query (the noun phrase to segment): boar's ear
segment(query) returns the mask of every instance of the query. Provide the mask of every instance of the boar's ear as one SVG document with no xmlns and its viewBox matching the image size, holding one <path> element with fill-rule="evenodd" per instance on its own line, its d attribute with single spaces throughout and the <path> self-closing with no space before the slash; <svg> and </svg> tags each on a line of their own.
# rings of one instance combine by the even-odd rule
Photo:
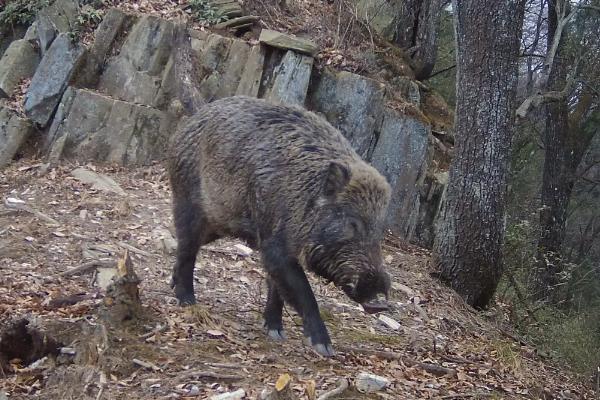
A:
<svg viewBox="0 0 600 400">
<path fill-rule="evenodd" d="M 324 195 L 328 197 L 333 196 L 337 193 L 341 191 L 348 183 L 350 179 L 350 173 L 349 169 L 345 166 L 339 163 L 335 162 L 331 162 L 328 168 L 326 175 L 324 186 Z"/>
</svg>

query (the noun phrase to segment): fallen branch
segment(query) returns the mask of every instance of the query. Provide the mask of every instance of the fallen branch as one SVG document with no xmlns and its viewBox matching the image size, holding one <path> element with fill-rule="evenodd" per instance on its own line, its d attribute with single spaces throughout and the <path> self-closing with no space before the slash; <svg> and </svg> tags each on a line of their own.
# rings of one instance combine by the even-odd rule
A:
<svg viewBox="0 0 600 400">
<path fill-rule="evenodd" d="M 225 374 L 221 374 L 210 371 L 194 370 L 195 371 L 190 371 L 180 375 L 180 380 L 185 381 L 191 378 L 204 379 L 209 379 L 231 381 L 235 381 L 242 380 L 243 377 L 236 375 Z"/>
<path fill-rule="evenodd" d="M 132 252 L 133 253 L 147 257 L 151 257 L 150 258 L 154 257 L 154 255 L 150 253 L 143 250 L 139 249 L 124 242 L 120 241 L 116 243 L 118 244 L 117 245 Z"/>
<path fill-rule="evenodd" d="M 58 277 L 66 277 L 80 274 L 84 274 L 92 271 L 98 267 L 111 267 L 115 266 L 115 261 L 108 259 L 98 259 L 83 264 L 79 266 L 60 273 L 55 276 Z"/>
<path fill-rule="evenodd" d="M 404 358 L 400 354 L 392 352 L 357 348 L 346 346 L 341 346 L 340 350 L 347 352 L 352 352 L 360 354 L 371 355 L 387 360 L 393 360 L 400 361 L 406 365 L 412 367 L 418 367 L 434 375 L 439 376 L 448 375 L 453 376 L 458 373 L 455 369 L 443 367 L 439 365 L 429 363 L 419 362 L 415 360 Z"/>
<path fill-rule="evenodd" d="M 235 369 L 239 369 L 241 365 L 237 364 L 227 363 L 223 363 L 210 362 L 204 364 L 210 367 L 216 368 Z"/>
<path fill-rule="evenodd" d="M 317 400 L 325 400 L 330 399 L 342 394 L 348 387 L 349 386 L 348 381 L 347 379 L 343 378 L 341 379 L 340 379 L 337 387 L 329 391 L 324 393 L 317 398 Z"/>
<path fill-rule="evenodd" d="M 144 368 L 153 370 L 154 371 L 162 371 L 162 369 L 154 364 L 149 362 L 134 358 L 132 361 L 135 364 Z"/>
<path fill-rule="evenodd" d="M 60 225 L 59 222 L 43 213 L 34 209 L 26 204 L 22 203 L 9 202 L 7 198 L 4 201 L 5 206 L 10 209 L 26 212 L 32 214 L 42 220 L 50 224 L 55 225 Z"/>
</svg>

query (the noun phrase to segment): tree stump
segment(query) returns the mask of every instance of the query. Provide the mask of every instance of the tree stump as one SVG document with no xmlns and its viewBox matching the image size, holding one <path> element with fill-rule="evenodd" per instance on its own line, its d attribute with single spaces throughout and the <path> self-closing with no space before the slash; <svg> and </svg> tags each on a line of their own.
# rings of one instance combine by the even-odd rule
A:
<svg viewBox="0 0 600 400">
<path fill-rule="evenodd" d="M 139 294 L 139 286 L 140 280 L 135 273 L 133 267 L 133 263 L 129 255 L 129 251 L 125 250 L 123 257 L 117 262 L 117 271 L 111 282 L 106 289 L 106 294 L 104 300 L 104 316 L 110 323 L 117 324 L 136 319 L 139 317 L 142 309 Z"/>
</svg>

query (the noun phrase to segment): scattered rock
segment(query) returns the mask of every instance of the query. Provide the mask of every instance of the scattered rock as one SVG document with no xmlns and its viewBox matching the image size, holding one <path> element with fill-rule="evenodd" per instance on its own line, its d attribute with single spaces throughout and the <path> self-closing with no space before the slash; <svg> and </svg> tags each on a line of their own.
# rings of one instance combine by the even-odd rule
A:
<svg viewBox="0 0 600 400">
<path fill-rule="evenodd" d="M 188 393 L 186 394 L 189 396 L 197 396 L 200 394 L 200 390 L 198 386 L 196 385 L 192 385 L 189 389 Z"/>
<path fill-rule="evenodd" d="M 318 46 L 312 41 L 300 38 L 280 32 L 268 29 L 262 29 L 260 34 L 259 41 L 273 47 L 289 50 L 293 50 L 311 56 L 318 54 Z"/>
<path fill-rule="evenodd" d="M 217 395 L 210 396 L 210 400 L 240 400 L 244 398 L 246 394 L 245 390 L 241 388 L 233 392 L 229 392 Z"/>
<path fill-rule="evenodd" d="M 373 393 L 382 390 L 390 384 L 390 380 L 384 377 L 369 373 L 365 372 L 360 372 L 357 376 L 354 383 L 357 390 L 362 393 Z"/>
<path fill-rule="evenodd" d="M 0 168 L 3 168 L 11 162 L 15 155 L 34 130 L 33 126 L 29 120 L 20 117 L 14 112 L 4 107 L 0 107 Z"/>
<path fill-rule="evenodd" d="M 28 117 L 43 127 L 47 125 L 61 99 L 63 93 L 67 87 L 75 70 L 85 55 L 85 47 L 80 44 L 73 44 L 67 34 L 60 34 L 54 41 L 43 58 L 33 77 L 25 98 L 25 112 Z"/>
<path fill-rule="evenodd" d="M 237 250 L 239 255 L 243 257 L 247 257 L 251 255 L 252 255 L 253 251 L 252 249 L 244 245 L 237 243 L 235 245 L 234 243 L 234 248 Z"/>
<path fill-rule="evenodd" d="M 386 326 L 393 330 L 397 330 L 401 328 L 401 324 L 395 320 L 387 316 L 383 315 L 379 315 L 378 320 L 384 324 Z"/>
<path fill-rule="evenodd" d="M 174 254 L 177 248 L 177 242 L 175 238 L 174 238 L 169 230 L 164 228 L 158 228 L 153 231 L 153 237 L 157 238 L 155 239 L 159 248 L 167 254 Z"/>
<path fill-rule="evenodd" d="M 279 65 L 275 69 L 273 73 L 273 79 L 271 87 L 264 96 L 267 100 L 276 101 L 286 104 L 303 106 L 305 101 L 310 80 L 313 63 L 313 58 L 305 55 L 299 54 L 293 51 L 289 50 L 285 54 Z"/>
<path fill-rule="evenodd" d="M 84 168 L 79 167 L 71 171 L 71 175 L 81 182 L 92 185 L 92 188 L 98 190 L 115 193 L 122 196 L 126 195 L 126 192 L 111 178 L 105 175 L 94 172 Z"/>
<path fill-rule="evenodd" d="M 33 45 L 26 39 L 13 41 L 0 60 L 0 97 L 11 97 L 21 81 L 26 78 L 32 77 L 39 63 L 39 56 Z"/>
</svg>

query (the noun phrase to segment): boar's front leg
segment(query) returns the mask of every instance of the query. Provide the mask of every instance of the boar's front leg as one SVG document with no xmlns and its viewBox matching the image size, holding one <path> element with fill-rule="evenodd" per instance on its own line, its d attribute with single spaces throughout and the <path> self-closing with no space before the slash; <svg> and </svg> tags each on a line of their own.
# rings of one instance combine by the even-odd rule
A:
<svg viewBox="0 0 600 400">
<path fill-rule="evenodd" d="M 278 292 L 274 281 L 270 278 L 267 279 L 268 289 L 267 300 L 264 313 L 265 325 L 267 329 L 267 334 L 271 339 L 278 340 L 283 340 L 286 338 L 283 330 L 282 313 L 284 303 Z"/>
<path fill-rule="evenodd" d="M 283 234 L 274 236 L 263 242 L 261 247 L 264 265 L 280 296 L 287 302 L 299 313 L 303 320 L 304 334 L 308 337 L 313 348 L 320 354 L 327 357 L 333 356 L 334 353 L 326 327 L 320 316 L 318 305 L 305 273 L 295 258 L 290 256 L 287 250 Z M 275 307 L 270 310 L 274 313 Z"/>
</svg>

